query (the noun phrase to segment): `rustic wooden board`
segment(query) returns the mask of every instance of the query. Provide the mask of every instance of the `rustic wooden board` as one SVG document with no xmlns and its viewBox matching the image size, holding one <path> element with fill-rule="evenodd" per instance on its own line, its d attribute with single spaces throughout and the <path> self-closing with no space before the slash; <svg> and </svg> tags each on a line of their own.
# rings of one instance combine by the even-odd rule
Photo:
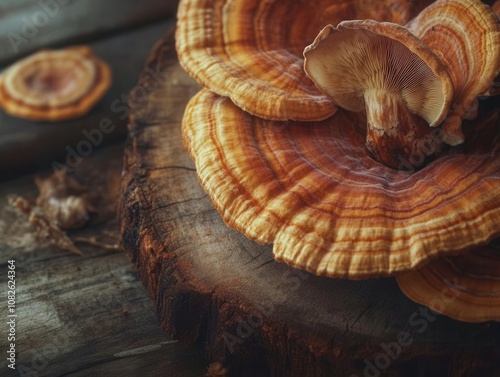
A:
<svg viewBox="0 0 500 377">
<path fill-rule="evenodd" d="M 0 109 L 0 180 L 28 171 L 52 169 L 53 163 L 67 166 L 72 169 L 71 162 L 68 166 L 66 159 L 73 149 L 81 157 L 78 151 L 78 144 L 89 139 L 82 132 L 93 132 L 98 129 L 101 122 L 110 120 L 114 126 L 113 131 L 103 135 L 101 143 L 93 143 L 93 153 L 100 147 L 125 139 L 127 118 L 130 110 L 127 104 L 129 96 L 141 98 L 143 87 L 135 88 L 138 77 L 149 52 L 156 41 L 172 23 L 172 18 L 164 21 L 90 43 L 96 54 L 110 64 L 113 75 L 113 83 L 109 91 L 99 103 L 86 115 L 77 119 L 55 123 L 30 121 L 9 116 Z M 153 86 L 158 78 L 155 66 L 149 73 L 150 79 Z M 77 161 L 77 157 L 70 157 L 69 161 Z"/>
<path fill-rule="evenodd" d="M 175 15 L 178 0 L 103 0 L 1 0 L 0 5 L 0 65 L 12 61 L 41 48 L 77 42 L 87 41 L 114 31 L 139 25 L 148 22 Z"/>
<path fill-rule="evenodd" d="M 155 304 L 160 325 L 179 340 L 196 345 L 205 351 L 209 361 L 220 361 L 230 368 L 230 376 L 400 376 L 404 377 L 443 376 L 461 377 L 500 376 L 500 323 L 466 324 L 433 313 L 407 299 L 400 291 L 392 278 L 352 281 L 319 277 L 290 268 L 273 260 L 270 246 L 258 245 L 225 225 L 198 183 L 194 166 L 182 145 L 180 125 L 184 105 L 200 87 L 182 71 L 176 59 L 171 34 L 154 48 L 146 67 L 161 65 L 167 79 L 140 103 L 133 103 L 122 187 L 121 224 L 122 242 L 137 268 L 140 276 Z"/>
<path fill-rule="evenodd" d="M 7 321 L 7 260 L 16 260 L 16 371 L 7 367 L 6 355 L 9 350 L 5 323 L 0 326 L 0 348 L 2 355 L 0 362 L 0 375 L 5 377 L 114 376 L 166 376 L 187 377 L 202 376 L 207 367 L 195 350 L 182 347 L 174 340 L 167 337 L 157 324 L 152 304 L 127 257 L 122 252 L 108 251 L 98 247 L 80 245 L 84 253 L 83 258 L 53 247 L 35 238 L 35 234 L 25 217 L 17 215 L 7 203 L 6 194 L 18 194 L 32 199 L 38 194 L 31 175 L 1 184 L 0 191 L 0 292 L 3 298 L 0 310 L 3 324 Z M 98 151 L 79 166 L 76 173 L 87 183 L 106 191 L 110 197 L 117 198 L 122 166 L 122 145 Z M 94 237 L 108 243 L 118 242 L 118 223 L 112 220 L 85 229 L 73 232 L 71 236 Z"/>
</svg>

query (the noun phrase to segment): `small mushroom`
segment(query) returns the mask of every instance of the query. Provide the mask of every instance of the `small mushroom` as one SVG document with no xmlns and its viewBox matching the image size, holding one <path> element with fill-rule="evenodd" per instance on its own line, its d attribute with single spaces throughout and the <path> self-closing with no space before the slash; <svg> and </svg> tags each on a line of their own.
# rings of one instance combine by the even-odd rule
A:
<svg viewBox="0 0 500 377">
<path fill-rule="evenodd" d="M 445 117 L 453 96 L 453 84 L 445 68 L 434 54 L 420 41 L 403 27 L 392 23 L 381 23 L 370 20 L 363 21 L 343 21 L 336 27 L 329 25 L 322 30 L 311 45 L 304 50 L 304 69 L 307 74 L 323 92 L 329 96 L 335 104 L 347 110 L 358 112 L 366 109 L 367 119 L 367 147 L 378 160 L 393 168 L 399 168 L 409 164 L 412 168 L 421 165 L 425 157 L 439 153 L 441 146 L 428 127 L 437 127 Z"/>
<path fill-rule="evenodd" d="M 463 143 L 464 137 L 461 126 L 462 119 L 473 119 L 477 113 L 477 97 L 488 92 L 500 70 L 500 21 L 490 7 L 478 0 L 439 0 L 426 8 L 414 19 L 407 24 L 408 29 L 413 33 L 435 53 L 447 68 L 453 82 L 455 92 L 450 112 L 442 124 L 443 132 L 441 137 L 447 144 L 456 145 Z"/>
<path fill-rule="evenodd" d="M 16 63 L 5 71 L 0 77 L 0 105 L 8 113 L 14 116 L 33 120 L 48 121 L 58 121 L 83 116 L 101 98 L 108 89 L 111 83 L 111 73 L 109 65 L 96 57 L 88 47 L 80 46 L 57 51 L 41 51 Z"/>
<path fill-rule="evenodd" d="M 273 243 L 273 252 L 276 259 L 317 274 L 335 277 L 363 278 L 392 274 L 419 266 L 443 254 L 455 254 L 489 242 L 500 235 L 500 198 L 498 191 L 500 180 L 500 162 L 498 110 L 478 118 L 460 153 L 453 150 L 444 151 L 437 162 L 413 172 L 392 169 L 376 162 L 365 148 L 364 114 L 340 110 L 329 119 L 318 122 L 281 122 L 262 119 L 251 115 L 237 107 L 227 98 L 204 89 L 188 103 L 182 123 L 183 141 L 195 163 L 199 180 L 227 225 L 239 230 L 249 238 L 262 243 Z"/>
<path fill-rule="evenodd" d="M 302 50 L 326 23 L 337 23 L 345 19 L 368 18 L 405 24 L 423 6 L 431 1 L 392 0 L 382 3 L 378 0 L 349 0 L 337 1 L 323 0 L 311 1 L 277 0 L 262 1 L 254 0 L 182 0 L 179 5 L 176 35 L 176 48 L 181 65 L 201 84 L 220 95 L 227 96 L 239 107 L 252 114 L 266 119 L 283 120 L 321 120 L 330 116 L 336 111 L 336 107 L 327 96 L 320 92 L 304 74 Z"/>
<path fill-rule="evenodd" d="M 402 291 L 411 299 L 416 302 L 427 306 L 437 312 L 461 321 L 470 322 L 500 321 L 500 244 L 498 241 L 488 246 L 482 247 L 474 251 L 456 256 L 445 256 L 431 262 L 420 268 L 397 275 L 397 281 Z"/>
</svg>

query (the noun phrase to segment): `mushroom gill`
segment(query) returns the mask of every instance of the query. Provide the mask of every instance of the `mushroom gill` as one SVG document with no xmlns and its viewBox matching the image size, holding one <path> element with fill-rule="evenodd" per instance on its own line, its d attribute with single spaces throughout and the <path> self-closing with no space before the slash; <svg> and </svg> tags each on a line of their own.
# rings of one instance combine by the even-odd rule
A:
<svg viewBox="0 0 500 377">
<path fill-rule="evenodd" d="M 50 121 L 58 121 L 77 117 L 85 114 L 105 94 L 111 83 L 111 72 L 109 66 L 93 54 L 90 48 L 81 46 L 55 51 L 43 50 L 16 63 L 7 69 L 0 77 L 0 105 L 8 113 L 14 116 L 35 120 Z"/>
<path fill-rule="evenodd" d="M 447 71 L 436 56 L 423 44 L 403 27 L 392 23 L 381 23 L 370 20 L 341 22 L 336 28 L 331 25 L 326 26 L 319 34 L 312 44 L 304 50 L 304 69 L 307 74 L 323 92 L 331 98 L 335 104 L 350 111 L 367 111 L 367 146 L 377 159 L 392 168 L 413 167 L 419 166 L 427 156 L 439 153 L 442 146 L 439 138 L 434 136 L 429 126 L 435 127 L 445 118 L 453 95 L 453 86 Z"/>
</svg>

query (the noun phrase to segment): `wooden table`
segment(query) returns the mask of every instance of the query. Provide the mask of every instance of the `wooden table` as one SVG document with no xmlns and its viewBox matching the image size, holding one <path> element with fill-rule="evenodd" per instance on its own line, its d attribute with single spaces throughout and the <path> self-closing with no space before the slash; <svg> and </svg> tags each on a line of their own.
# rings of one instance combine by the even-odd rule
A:
<svg viewBox="0 0 500 377">
<path fill-rule="evenodd" d="M 165 376 L 188 377 L 204 376 L 207 366 L 194 349 L 184 348 L 163 333 L 158 325 L 152 302 L 137 278 L 134 267 L 123 253 L 90 246 L 81 246 L 85 256 L 80 257 L 58 249 L 36 239 L 25 218 L 16 214 L 7 202 L 6 196 L 13 193 L 34 199 L 37 194 L 32 175 L 28 174 L 6 181 L 5 177 L 14 172 L 0 168 L 0 281 L 2 326 L 0 326 L 1 376 Z M 67 130 L 63 124 L 43 125 L 27 123 L 0 114 L 0 138 L 12 134 L 12 140 L 21 140 L 14 135 L 46 126 L 50 132 L 37 134 L 41 139 L 28 139 L 33 147 L 20 150 L 7 143 L 0 143 L 0 154 L 11 162 L 21 168 L 37 169 L 36 172 L 49 172 L 54 156 L 62 156 L 57 149 L 79 141 L 82 127 L 93 127 L 98 120 L 108 116 L 116 122 L 117 130 L 106 142 L 114 145 L 93 151 L 88 160 L 77 168 L 77 173 L 106 188 L 113 197 L 118 197 L 118 185 L 109 184 L 120 180 L 126 120 L 110 109 L 110 103 L 124 95 L 135 85 L 146 58 L 153 45 L 173 23 L 171 19 L 104 39 L 91 44 L 97 54 L 109 61 L 115 74 L 114 86 L 103 102 L 88 116 L 75 121 L 76 130 Z M 8 370 L 5 356 L 8 350 L 6 318 L 7 314 L 7 260 L 15 259 L 16 273 L 16 371 Z M 116 242 L 118 238 L 118 224 L 115 218 L 75 233 L 71 236 L 88 237 L 96 236 L 106 243 Z M 50 148 L 43 148 L 43 144 L 50 141 Z M 30 160 L 35 164 L 26 164 Z"/>
</svg>

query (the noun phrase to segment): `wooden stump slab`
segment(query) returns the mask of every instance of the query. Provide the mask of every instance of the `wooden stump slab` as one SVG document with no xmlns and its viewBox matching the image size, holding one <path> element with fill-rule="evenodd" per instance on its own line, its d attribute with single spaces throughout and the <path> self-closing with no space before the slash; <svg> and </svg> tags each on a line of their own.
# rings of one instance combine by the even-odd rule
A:
<svg viewBox="0 0 500 377">
<path fill-rule="evenodd" d="M 271 246 L 258 245 L 225 225 L 198 183 L 194 166 L 182 144 L 180 124 L 185 104 L 200 88 L 179 66 L 174 49 L 173 34 L 171 30 L 152 52 L 139 84 L 145 86 L 150 69 L 161 69 L 163 81 L 142 100 L 132 103 L 122 191 L 121 220 L 122 243 L 134 262 L 140 276 L 156 306 L 160 325 L 178 339 L 204 349 L 210 362 L 220 361 L 228 368 L 230 376 L 364 376 L 445 377 L 500 376 L 500 323 L 468 324 L 459 322 L 437 314 L 409 300 L 402 294 L 393 278 L 385 278 L 354 281 L 317 277 L 273 260 Z M 442 296 L 444 304 L 453 297 Z"/>
</svg>

